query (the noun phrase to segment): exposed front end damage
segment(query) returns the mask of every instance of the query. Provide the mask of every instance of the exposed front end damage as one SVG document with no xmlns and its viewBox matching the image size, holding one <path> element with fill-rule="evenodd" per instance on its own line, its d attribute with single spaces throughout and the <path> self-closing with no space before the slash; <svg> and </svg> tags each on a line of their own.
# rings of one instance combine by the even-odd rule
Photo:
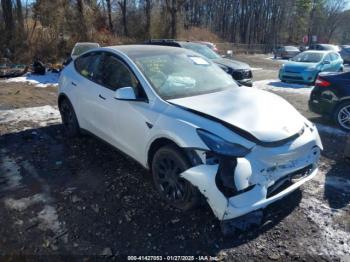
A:
<svg viewBox="0 0 350 262">
<path fill-rule="evenodd" d="M 317 165 L 322 148 L 322 144 L 316 128 L 312 127 L 306 126 L 304 132 L 294 140 L 285 144 L 274 147 L 265 147 L 261 145 L 257 145 L 252 148 L 251 152 L 244 157 L 240 157 L 236 158 L 232 157 L 212 155 L 212 152 L 203 152 L 202 164 L 198 165 L 187 170 L 180 175 L 184 178 L 189 181 L 200 190 L 200 191 L 206 198 L 216 217 L 221 221 L 225 221 L 242 216 L 253 211 L 261 209 L 287 195 L 315 176 L 318 170 Z"/>
</svg>

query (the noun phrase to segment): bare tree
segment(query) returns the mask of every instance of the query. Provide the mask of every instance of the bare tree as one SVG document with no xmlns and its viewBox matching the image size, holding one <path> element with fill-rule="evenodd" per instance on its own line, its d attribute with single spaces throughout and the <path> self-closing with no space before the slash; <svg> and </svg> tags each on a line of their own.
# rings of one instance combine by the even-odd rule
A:
<svg viewBox="0 0 350 262">
<path fill-rule="evenodd" d="M 176 38 L 177 36 L 177 23 L 178 13 L 182 6 L 185 2 L 185 0 L 165 0 L 167 9 L 170 14 L 171 18 L 170 24 L 171 34 L 170 32 L 171 38 Z"/>
<path fill-rule="evenodd" d="M 145 10 L 146 18 L 146 22 L 145 37 L 150 39 L 151 37 L 151 31 L 150 33 L 151 27 L 151 0 L 145 0 Z"/>
<path fill-rule="evenodd" d="M 81 36 L 82 40 L 86 40 L 87 38 L 87 29 L 85 21 L 84 12 L 84 5 L 83 0 L 77 0 L 77 5 L 78 17 L 77 17 L 79 22 L 78 26 L 80 27 L 79 34 Z"/>
<path fill-rule="evenodd" d="M 112 14 L 111 2 L 110 0 L 106 0 L 107 9 L 108 17 L 108 27 L 110 32 L 113 32 Z"/>
<path fill-rule="evenodd" d="M 15 25 L 13 17 L 13 10 L 12 1 L 10 0 L 1 0 L 2 12 L 5 25 L 5 43 L 9 44 L 10 42 L 13 38 L 14 33 Z"/>
<path fill-rule="evenodd" d="M 118 1 L 118 3 L 121 9 L 122 15 L 122 20 L 124 31 L 124 36 L 128 36 L 127 19 L 127 1 L 125 0 L 121 0 L 123 1 Z"/>
</svg>

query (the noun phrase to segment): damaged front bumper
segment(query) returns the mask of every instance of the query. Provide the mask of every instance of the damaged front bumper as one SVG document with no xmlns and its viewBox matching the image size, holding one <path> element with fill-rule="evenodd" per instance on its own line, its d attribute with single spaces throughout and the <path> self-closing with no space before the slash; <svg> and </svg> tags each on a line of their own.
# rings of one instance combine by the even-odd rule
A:
<svg viewBox="0 0 350 262">
<path fill-rule="evenodd" d="M 234 167 L 230 166 L 231 171 L 226 168 L 222 168 L 222 162 L 215 164 L 201 164 L 191 168 L 182 173 L 181 176 L 199 189 L 205 197 L 213 212 L 218 219 L 223 221 L 239 217 L 256 210 L 264 208 L 268 205 L 282 198 L 296 189 L 306 182 L 313 178 L 318 172 L 317 164 L 319 159 L 322 146 L 317 130 L 314 128 L 310 128 L 302 135 L 294 141 L 282 146 L 270 148 L 260 146 L 256 146 L 248 155 L 243 158 L 234 158 Z M 230 173 L 232 184 L 234 184 L 234 194 L 227 194 L 218 183 L 218 178 L 223 170 Z"/>
</svg>

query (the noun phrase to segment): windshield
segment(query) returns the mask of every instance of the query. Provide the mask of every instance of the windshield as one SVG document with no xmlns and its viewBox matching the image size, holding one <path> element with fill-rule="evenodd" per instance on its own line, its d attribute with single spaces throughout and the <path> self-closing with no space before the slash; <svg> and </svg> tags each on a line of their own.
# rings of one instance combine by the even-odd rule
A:
<svg viewBox="0 0 350 262">
<path fill-rule="evenodd" d="M 183 43 L 180 45 L 185 48 L 196 52 L 210 59 L 215 59 L 222 58 L 210 48 L 207 46 L 203 44 L 191 43 Z"/>
<path fill-rule="evenodd" d="M 215 92 L 231 88 L 237 86 L 231 76 L 224 72 L 221 68 L 200 56 L 197 56 L 191 52 L 192 53 L 182 52 L 164 52 L 164 51 L 157 54 L 147 54 L 143 53 L 142 56 L 131 57 L 140 70 L 141 70 L 160 97 L 166 100 L 191 96 Z"/>
<path fill-rule="evenodd" d="M 324 54 L 323 53 L 305 52 L 300 54 L 299 54 L 290 60 L 297 62 L 312 63 L 317 63 L 321 61 L 323 57 Z"/>
</svg>

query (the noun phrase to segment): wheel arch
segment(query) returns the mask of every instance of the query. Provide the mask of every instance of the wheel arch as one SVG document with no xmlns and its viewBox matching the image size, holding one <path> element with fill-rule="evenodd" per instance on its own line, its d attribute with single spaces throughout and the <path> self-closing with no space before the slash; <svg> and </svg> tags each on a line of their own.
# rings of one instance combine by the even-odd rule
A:
<svg viewBox="0 0 350 262">
<path fill-rule="evenodd" d="M 60 109 L 60 106 L 63 100 L 66 99 L 72 104 L 70 100 L 66 94 L 64 93 L 60 93 L 58 97 L 57 103 L 58 101 L 58 106 Z"/>
<path fill-rule="evenodd" d="M 147 165 L 150 170 L 151 170 L 151 166 L 155 153 L 162 147 L 168 145 L 173 145 L 180 149 L 182 148 L 177 144 L 177 143 L 170 139 L 165 137 L 158 137 L 160 138 L 156 138 L 150 145 L 147 152 Z"/>
<path fill-rule="evenodd" d="M 186 148 L 182 147 L 172 139 L 165 137 L 159 137 L 152 141 L 152 142 L 149 147 L 147 153 L 147 167 L 151 170 L 152 163 L 155 153 L 162 147 L 168 145 L 172 145 L 179 149 L 193 166 L 201 162 L 200 158 L 193 148 Z"/>
<path fill-rule="evenodd" d="M 350 102 L 350 96 L 346 96 L 346 97 L 341 98 L 334 106 L 332 110 L 332 115 L 334 115 L 341 104 L 348 102 Z"/>
<path fill-rule="evenodd" d="M 79 127 L 81 128 L 81 122 L 77 113 L 76 109 L 71 101 L 68 96 L 64 93 L 60 93 L 58 96 L 58 98 L 57 103 L 58 101 L 58 107 L 60 111 L 60 108 L 62 101 L 67 100 L 70 104 L 74 111 L 74 113 L 77 119 Z"/>
</svg>

